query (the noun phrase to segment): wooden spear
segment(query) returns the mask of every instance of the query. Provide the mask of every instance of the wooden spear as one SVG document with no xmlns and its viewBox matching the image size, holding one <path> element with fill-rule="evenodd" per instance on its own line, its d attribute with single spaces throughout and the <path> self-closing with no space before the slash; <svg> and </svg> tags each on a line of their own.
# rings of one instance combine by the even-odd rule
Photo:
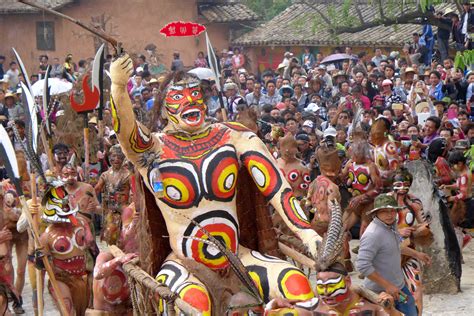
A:
<svg viewBox="0 0 474 316">
<path fill-rule="evenodd" d="M 8 135 L 4 127 L 0 124 L 0 156 L 3 160 L 7 171 L 8 177 L 15 186 L 22 207 L 22 211 L 30 227 L 35 245 L 35 249 L 43 249 L 40 239 L 38 231 L 35 225 L 31 214 L 28 209 L 26 201 L 20 182 L 20 178 L 17 160 L 15 155 L 15 151 Z M 53 271 L 47 256 L 42 257 L 43 264 L 48 274 L 54 291 L 58 300 L 58 305 L 62 315 L 70 316 L 66 308 L 59 288 Z"/>
<path fill-rule="evenodd" d="M 38 315 L 41 316 L 43 315 L 44 304 L 43 299 L 43 282 L 42 271 L 37 268 L 35 272 L 36 272 L 36 283 L 38 311 Z M 31 172 L 30 175 L 31 194 L 32 198 L 32 204 L 37 205 L 36 177 L 35 172 Z M 33 220 L 32 224 L 34 225 L 36 230 L 38 231 L 39 219 L 38 211 L 34 207 L 31 212 Z"/>
</svg>

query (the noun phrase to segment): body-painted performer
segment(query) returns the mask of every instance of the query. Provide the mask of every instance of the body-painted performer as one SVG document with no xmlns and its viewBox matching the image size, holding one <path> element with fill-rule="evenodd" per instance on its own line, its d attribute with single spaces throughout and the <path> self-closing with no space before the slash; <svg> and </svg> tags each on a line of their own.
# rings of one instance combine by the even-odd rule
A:
<svg viewBox="0 0 474 316">
<path fill-rule="evenodd" d="M 457 177 L 455 183 L 450 185 L 444 185 L 440 186 L 440 189 L 451 191 L 449 192 L 453 194 L 447 198 L 447 201 L 453 204 L 450 211 L 450 218 L 453 224 L 459 244 L 461 249 L 466 246 L 471 239 L 469 235 L 463 231 L 463 228 L 470 228 L 474 227 L 474 201 L 472 197 L 472 174 L 467 164 L 467 159 L 462 151 L 453 151 L 449 157 L 449 162 Z"/>
<path fill-rule="evenodd" d="M 330 208 L 329 201 L 334 200 L 340 203 L 341 201 L 341 197 L 338 186 L 335 182 L 340 172 L 341 164 L 337 149 L 335 147 L 324 144 L 316 150 L 316 158 L 319 164 L 321 173 L 310 185 L 308 193 L 308 199 L 311 203 L 312 209 L 314 213 L 314 217 L 311 224 L 319 235 L 323 235 L 326 233 L 330 218 Z"/>
<path fill-rule="evenodd" d="M 132 315 L 132 306 L 130 298 L 130 291 L 126 275 L 122 269 L 122 265 L 136 257 L 138 248 L 136 237 L 137 222 L 138 218 L 134 213 L 134 205 L 124 208 L 122 215 L 122 229 L 118 243 L 120 248 L 126 253 L 124 256 L 115 258 L 109 251 L 101 252 L 97 258 L 96 265 L 94 269 L 93 294 L 94 302 L 94 310 L 88 310 L 87 315 Z"/>
<path fill-rule="evenodd" d="M 86 263 L 86 250 L 90 245 L 93 238 L 86 220 L 80 217 L 76 217 L 77 209 L 70 208 L 69 197 L 64 186 L 56 186 L 47 190 L 42 200 L 43 212 L 42 219 L 49 224 L 40 237 L 40 241 L 44 248 L 43 253 L 52 257 L 52 265 L 61 294 L 66 308 L 71 315 L 83 315 L 87 307 L 90 293 L 87 286 Z M 49 284 L 49 289 L 55 301 L 56 296 L 52 289 L 51 284 Z"/>
<path fill-rule="evenodd" d="M 298 315 L 303 316 L 308 315 L 339 315 L 343 316 L 350 315 L 358 316 L 367 315 L 400 315 L 392 308 L 384 309 L 381 305 L 375 304 L 358 294 L 351 286 L 351 279 L 341 259 L 341 251 L 343 247 L 345 233 L 342 224 L 342 213 L 340 207 L 335 200 L 329 202 L 332 204 L 331 220 L 327 234 L 324 239 L 316 264 L 316 290 L 319 300 L 317 308 L 312 311 L 303 311 L 296 308 L 288 300 L 276 299 L 270 302 L 267 306 L 268 311 L 265 315 Z M 378 303 L 384 301 L 389 301 L 393 304 L 393 298 L 384 291 L 377 296 Z"/>
<path fill-rule="evenodd" d="M 311 170 L 307 167 L 304 164 L 301 160 L 296 157 L 298 150 L 297 143 L 294 137 L 290 132 L 286 136 L 279 139 L 280 151 L 280 158 L 277 159 L 278 166 L 290 185 L 296 198 L 300 199 L 306 196 L 307 191 L 311 182 L 310 174 Z"/>
<path fill-rule="evenodd" d="M 403 239 L 402 247 L 407 247 L 411 248 L 410 255 L 402 255 L 402 270 L 405 278 L 405 282 L 413 296 L 419 312 L 421 315 L 423 304 L 422 281 L 422 262 L 430 262 L 429 257 L 425 254 L 415 250 L 416 242 L 422 243 L 424 241 L 420 238 L 426 238 L 429 242 L 431 233 L 427 222 L 423 212 L 423 206 L 420 200 L 408 193 L 410 187 L 413 179 L 408 171 L 404 168 L 400 168 L 395 173 L 393 185 L 393 193 L 399 207 L 398 212 L 398 218 L 397 227 L 400 234 Z"/>
<path fill-rule="evenodd" d="M 261 140 L 254 134 L 241 125 L 233 123 L 209 125 L 205 123 L 206 108 L 198 78 L 182 73 L 172 73 L 164 82 L 162 112 L 168 123 L 161 133 L 151 133 L 142 125 L 134 120 L 132 105 L 126 89 L 128 79 L 133 70 L 131 59 L 126 54 L 111 64 L 113 125 L 126 156 L 135 165 L 142 176 L 148 189 L 154 193 L 156 203 L 160 209 L 168 230 L 169 244 L 172 250 L 157 276 L 158 281 L 162 282 L 187 302 L 207 315 L 211 314 L 211 302 L 206 288 L 199 280 L 189 273 L 181 263 L 182 258 L 191 258 L 214 270 L 227 271 L 231 264 L 219 250 L 201 242 L 195 238 L 207 238 L 201 226 L 237 256 L 247 268 L 260 290 L 261 297 L 266 301 L 274 297 L 281 296 L 306 301 L 313 299 L 314 295 L 308 281 L 301 271 L 284 261 L 264 255 L 240 245 L 239 226 L 236 198 L 236 188 L 239 166 L 245 167 L 259 190 L 292 230 L 308 248 L 311 254 L 316 255 L 316 241 L 321 238 L 310 228 L 310 224 L 275 162 Z"/>
<path fill-rule="evenodd" d="M 336 201 L 340 206 L 341 200 L 341 196 L 338 185 L 335 182 L 340 174 L 341 166 L 341 160 L 337 149 L 329 143 L 323 142 L 321 146 L 316 151 L 316 158 L 319 164 L 321 173 L 310 185 L 308 192 L 308 199 L 311 203 L 314 214 L 311 224 L 313 228 L 318 234 L 322 236 L 326 234 L 331 215 L 331 206 L 330 201 Z M 345 263 L 348 270 L 352 271 L 353 268 L 350 260 L 349 243 L 348 237 L 344 242 Z"/>
<path fill-rule="evenodd" d="M 4 217 L 2 212 L 0 212 L 0 315 L 8 314 L 8 301 L 11 294 L 16 292 L 13 285 L 13 278 L 14 272 L 13 270 L 11 245 L 12 241 L 12 232 L 5 225 Z"/>
<path fill-rule="evenodd" d="M 94 189 L 90 184 L 78 181 L 78 176 L 77 169 L 70 164 L 66 164 L 62 170 L 61 178 L 64 183 L 64 187 L 67 191 L 70 207 L 77 210 L 77 215 L 81 217 L 81 219 L 87 222 L 87 225 L 91 231 L 91 235 L 95 237 L 94 222 L 95 216 L 99 211 L 100 207 Z M 86 249 L 86 270 L 88 278 L 88 289 L 92 286 L 93 271 L 95 263 L 95 260 L 99 253 L 99 250 L 94 238 L 93 238 Z"/>
<path fill-rule="evenodd" d="M 454 176 L 452 171 L 446 158 L 449 151 L 447 141 L 445 138 L 437 138 L 430 143 L 427 150 L 427 158 L 433 165 L 435 173 L 435 178 L 434 180 L 437 185 L 448 185 L 453 182 Z"/>
<path fill-rule="evenodd" d="M 49 173 L 48 171 L 45 173 L 51 174 L 55 177 L 59 178 L 61 175 L 63 167 L 67 164 L 70 157 L 70 149 L 68 145 L 62 143 L 58 143 L 53 146 L 52 152 L 53 151 L 54 166 L 49 166 Z M 84 179 L 82 167 L 77 166 L 76 168 L 80 181 Z"/>
<path fill-rule="evenodd" d="M 78 176 L 77 169 L 73 166 L 67 163 L 62 170 L 61 177 L 64 183 L 65 183 L 65 187 L 68 193 L 70 203 L 72 208 L 77 209 L 79 214 L 87 219 L 90 226 L 93 222 L 93 218 L 95 214 L 97 214 L 100 208 L 98 200 L 95 194 L 94 188 L 89 184 L 82 182 L 78 181 Z"/>
<path fill-rule="evenodd" d="M 371 150 L 370 146 L 366 140 L 357 140 L 352 143 L 349 149 L 351 158 L 346 164 L 342 172 L 342 176 L 345 181 L 352 195 L 347 211 L 349 216 L 345 222 L 346 229 L 350 229 L 356 222 L 359 218 L 361 220 L 360 237 L 371 220 L 366 216 L 366 212 L 372 208 L 374 199 L 381 190 L 382 184 L 378 170 L 371 158 Z"/>
<path fill-rule="evenodd" d="M 393 174 L 400 164 L 400 159 L 397 145 L 389 139 L 390 121 L 384 117 L 380 117 L 372 124 L 370 132 L 370 141 L 375 146 L 374 150 L 374 161 L 380 173 L 382 180 L 383 188 L 391 188 Z"/>
<path fill-rule="evenodd" d="M 17 193 L 13 185 L 6 181 L 4 181 L 1 186 L 3 202 L 2 209 L 4 226 L 1 228 L 9 230 L 12 236 L 9 248 L 9 255 L 10 261 L 14 246 L 15 248 L 17 263 L 15 270 L 15 278 L 13 269 L 10 271 L 12 280 L 14 279 L 16 292 L 19 296 L 19 302 L 14 304 L 13 308 L 15 313 L 21 314 L 25 313 L 22 307 L 22 300 L 21 293 L 22 293 L 25 281 L 25 277 L 27 257 L 28 243 L 28 234 L 25 232 L 19 233 L 17 230 L 17 223 L 21 214 L 21 208 Z"/>
<path fill-rule="evenodd" d="M 113 145 L 109 151 L 109 159 L 111 164 L 111 168 L 100 176 L 99 180 L 95 188 L 97 194 L 101 192 L 103 193 L 104 215 L 104 226 L 101 238 L 107 242 L 107 244 L 116 244 L 121 230 L 121 214 L 123 209 L 130 204 L 130 191 L 131 187 L 130 182 L 130 172 L 123 164 L 125 157 L 119 145 Z"/>
</svg>

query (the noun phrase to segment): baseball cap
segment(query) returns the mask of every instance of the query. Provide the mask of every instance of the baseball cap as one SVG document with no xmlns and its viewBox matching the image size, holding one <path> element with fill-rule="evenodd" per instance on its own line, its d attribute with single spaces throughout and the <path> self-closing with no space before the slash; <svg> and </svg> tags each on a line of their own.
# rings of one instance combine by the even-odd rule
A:
<svg viewBox="0 0 474 316">
<path fill-rule="evenodd" d="M 296 135 L 295 139 L 298 140 L 308 142 L 310 141 L 308 134 L 304 133 L 300 133 Z"/>
<path fill-rule="evenodd" d="M 329 127 L 324 131 L 323 136 L 325 138 L 329 136 L 336 137 L 337 133 L 336 129 L 332 127 Z"/>
<path fill-rule="evenodd" d="M 316 112 L 319 111 L 320 107 L 315 103 L 309 103 L 305 110 L 308 111 Z"/>
<path fill-rule="evenodd" d="M 144 71 L 143 67 L 140 66 L 136 68 L 136 73 L 143 72 Z"/>
<path fill-rule="evenodd" d="M 310 120 L 306 120 L 306 122 L 305 120 L 302 126 L 305 127 L 314 128 L 314 122 Z"/>
<path fill-rule="evenodd" d="M 391 85 L 393 84 L 391 80 L 389 79 L 385 79 L 384 81 L 383 79 L 382 86 Z"/>
</svg>

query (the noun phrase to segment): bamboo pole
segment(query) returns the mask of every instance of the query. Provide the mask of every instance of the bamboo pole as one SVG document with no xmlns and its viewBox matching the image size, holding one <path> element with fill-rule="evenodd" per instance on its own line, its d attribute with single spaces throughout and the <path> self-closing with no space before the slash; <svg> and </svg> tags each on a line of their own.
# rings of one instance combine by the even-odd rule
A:
<svg viewBox="0 0 474 316">
<path fill-rule="evenodd" d="M 52 173 L 54 170 L 54 163 L 53 154 L 49 143 L 47 139 L 46 134 L 45 127 L 42 125 L 40 125 L 40 135 L 41 141 L 43 145 L 43 149 L 47 156 L 48 163 L 49 167 L 49 169 Z"/>
<path fill-rule="evenodd" d="M 152 277 L 140 268 L 136 266 L 132 261 L 127 263 L 123 264 L 123 269 L 127 274 L 131 278 L 135 280 L 153 292 L 158 294 L 163 299 L 174 297 L 176 296 L 169 288 L 164 285 L 159 283 Z M 174 300 L 174 304 L 184 313 L 187 315 L 201 315 L 201 313 L 177 296 Z M 110 245 L 109 249 L 111 253 L 114 257 L 119 257 L 124 255 L 124 252 L 114 245 Z"/>
<path fill-rule="evenodd" d="M 58 305 L 60 311 L 63 316 L 69 316 L 69 314 L 64 303 L 64 301 L 56 280 L 55 276 L 47 256 L 43 256 L 42 258 L 45 268 L 50 280 L 57 299 Z M 22 207 L 22 211 L 31 227 L 32 233 L 35 243 L 35 249 L 41 249 L 43 248 L 41 244 L 39 235 L 31 214 L 28 209 L 25 197 L 20 195 L 20 200 Z"/>
<path fill-rule="evenodd" d="M 293 259 L 299 263 L 308 267 L 312 269 L 316 266 L 316 264 L 314 260 L 304 255 L 289 247 L 281 242 L 278 242 L 279 247 L 283 254 Z"/>
<path fill-rule="evenodd" d="M 90 152 L 89 131 L 88 122 L 88 118 L 87 113 L 83 113 L 84 117 L 84 127 L 83 131 L 84 135 L 84 149 L 85 153 L 84 162 L 84 179 L 88 184 L 89 176 L 89 166 L 90 156 L 89 158 Z"/>
<path fill-rule="evenodd" d="M 43 284 L 42 271 L 38 268 L 35 270 L 36 282 L 37 300 L 38 316 L 42 316 L 44 308 L 43 295 Z M 36 181 L 36 176 L 34 172 L 31 172 L 30 175 L 31 192 L 32 200 L 32 205 L 37 205 L 37 200 Z M 35 208 L 31 213 L 33 220 L 32 224 L 34 225 L 36 230 L 38 231 L 39 220 L 40 216 Z"/>
<path fill-rule="evenodd" d="M 374 292 L 362 286 L 356 285 L 352 284 L 354 285 L 351 285 L 351 290 L 355 292 L 359 295 L 363 297 L 373 303 L 381 306 L 384 308 L 389 309 L 393 307 L 390 301 L 389 300 L 385 300 L 379 301 L 379 296 Z"/>
</svg>

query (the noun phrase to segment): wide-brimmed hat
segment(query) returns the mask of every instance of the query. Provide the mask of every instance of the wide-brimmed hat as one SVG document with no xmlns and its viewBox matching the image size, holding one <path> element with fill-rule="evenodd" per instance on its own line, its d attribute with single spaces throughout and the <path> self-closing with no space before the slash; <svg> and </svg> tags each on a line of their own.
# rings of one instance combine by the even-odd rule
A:
<svg viewBox="0 0 474 316">
<path fill-rule="evenodd" d="M 426 108 L 430 109 L 429 103 L 425 101 L 421 101 L 423 102 L 420 102 L 416 105 L 415 110 L 416 113 L 422 113 L 424 108 Z"/>
<path fill-rule="evenodd" d="M 407 73 L 416 73 L 415 69 L 411 67 L 408 67 L 406 68 L 404 73 L 406 74 Z"/>
<path fill-rule="evenodd" d="M 5 99 L 9 97 L 14 98 L 12 99 L 16 99 L 16 95 L 11 92 L 7 92 L 4 97 Z"/>
<path fill-rule="evenodd" d="M 155 84 L 159 84 L 160 83 L 158 79 L 154 78 L 152 78 L 148 83 L 149 85 L 157 83 Z"/>
<path fill-rule="evenodd" d="M 338 77 L 342 76 L 348 78 L 349 76 L 343 71 L 338 71 L 337 73 L 333 75 L 333 78 L 336 79 Z"/>
<path fill-rule="evenodd" d="M 440 100 L 435 100 L 433 101 L 433 105 L 442 104 L 444 105 L 442 106 L 445 106 L 450 103 L 451 103 L 451 98 L 447 97 L 445 97 Z"/>
<path fill-rule="evenodd" d="M 401 77 L 404 81 L 406 79 L 406 75 L 409 73 L 411 73 L 416 74 L 416 73 L 415 69 L 411 67 L 407 67 L 403 73 L 402 72 Z"/>
<path fill-rule="evenodd" d="M 279 90 L 279 93 L 282 97 L 283 95 L 283 93 L 288 92 L 293 96 L 294 92 L 294 90 L 291 86 L 287 85 L 283 85 Z"/>
<path fill-rule="evenodd" d="M 237 85 L 233 82 L 227 82 L 229 83 L 225 83 L 223 88 L 224 92 L 225 92 L 229 90 L 236 90 L 238 89 Z"/>
<path fill-rule="evenodd" d="M 445 10 L 443 16 L 448 16 L 452 14 L 456 14 L 456 12 L 451 8 L 449 8 Z"/>
<path fill-rule="evenodd" d="M 454 149 L 463 150 L 464 150 L 468 149 L 471 145 L 470 146 L 470 141 L 466 139 L 461 139 L 463 140 L 457 140 L 455 144 Z"/>
<path fill-rule="evenodd" d="M 374 203 L 374 209 L 371 210 L 367 212 L 367 216 L 375 213 L 380 210 L 385 209 L 394 209 L 396 210 L 404 208 L 399 206 L 396 200 L 393 195 L 387 194 L 380 194 L 375 198 Z"/>
</svg>

